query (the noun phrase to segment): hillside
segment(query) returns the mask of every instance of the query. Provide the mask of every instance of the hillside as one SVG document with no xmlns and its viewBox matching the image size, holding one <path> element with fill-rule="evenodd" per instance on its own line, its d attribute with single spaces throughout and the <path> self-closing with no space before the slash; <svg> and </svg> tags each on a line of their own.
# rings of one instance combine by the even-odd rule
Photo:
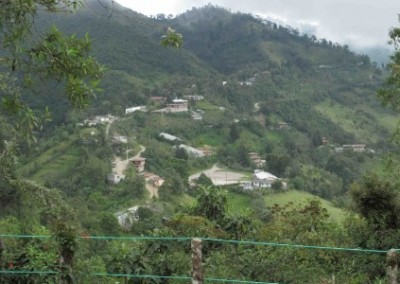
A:
<svg viewBox="0 0 400 284">
<path fill-rule="evenodd" d="M 396 127 L 397 115 L 382 108 L 374 95 L 384 79 L 383 71 L 371 64 L 367 56 L 353 54 L 347 48 L 325 40 L 318 40 L 247 14 L 235 13 L 210 5 L 189 11 L 175 18 L 148 18 L 111 2 L 89 1 L 87 6 L 67 19 L 65 15 L 52 16 L 41 23 L 42 28 L 51 21 L 67 33 L 83 26 L 93 39 L 93 52 L 100 62 L 106 65 L 108 70 L 102 83 L 103 90 L 94 101 L 92 107 L 85 112 L 72 112 L 67 115 L 55 111 L 55 121 L 73 125 L 96 114 L 110 113 L 122 117 L 127 106 L 146 105 L 150 112 L 125 117 L 111 128 L 112 132 L 132 137 L 150 149 L 145 155 L 148 159 L 148 168 L 165 176 L 170 168 L 181 171 L 179 163 L 162 160 L 159 156 L 173 158 L 173 153 L 167 153 L 169 145 L 160 143 L 156 138 L 161 132 L 173 133 L 193 147 L 211 147 L 215 155 L 213 159 L 227 166 L 248 171 L 254 168 L 246 153 L 255 152 L 267 161 L 266 169 L 279 176 L 289 178 L 294 188 L 311 192 L 327 198 L 334 198 L 345 193 L 349 184 L 367 170 L 390 146 L 384 141 Z M 188 113 L 172 115 L 151 112 L 174 100 L 185 96 L 201 96 L 203 100 L 189 102 L 189 109 L 203 114 L 199 121 L 191 120 Z M 164 48 L 158 43 L 163 32 L 169 25 L 184 35 L 183 49 Z M 344 145 L 366 144 L 368 153 L 338 152 Z M 66 107 L 53 99 L 46 101 L 56 109 Z M 181 178 L 200 167 L 193 164 L 183 172 Z M 322 181 L 308 182 L 306 175 L 318 176 Z M 150 97 L 164 97 L 165 103 L 155 103 Z M 47 140 L 52 135 L 51 130 L 42 137 Z M 40 165 L 45 158 L 40 158 L 35 165 Z M 37 177 L 43 178 L 46 171 L 42 174 L 35 173 Z M 34 155 L 49 155 L 39 151 Z M 69 128 L 73 134 L 76 128 Z"/>
<path fill-rule="evenodd" d="M 395 148 L 389 138 L 397 126 L 399 115 L 382 107 L 375 97 L 387 74 L 372 63 L 367 56 L 356 54 L 330 41 L 300 34 L 295 30 L 247 14 L 235 13 L 211 5 L 193 9 L 174 18 L 163 15 L 150 18 L 120 6 L 113 1 L 90 0 L 73 15 L 39 13 L 35 27 L 39 33 L 54 24 L 67 34 L 91 35 L 93 54 L 107 69 L 99 92 L 88 109 L 72 109 L 67 101 L 59 98 L 62 85 L 52 81 L 35 94 L 30 88 L 23 89 L 23 96 L 37 110 L 50 106 L 54 120 L 36 132 L 39 143 L 20 143 L 6 165 L 6 176 L 0 176 L 0 224 L 3 234 L 11 234 L 9 239 L 0 238 L 0 267 L 5 274 L 14 269 L 16 273 L 0 277 L 0 283 L 51 283 L 72 275 L 77 283 L 90 283 L 95 276 L 100 282 L 153 283 L 174 283 L 175 279 L 188 280 L 190 247 L 189 237 L 203 238 L 203 263 L 206 277 L 223 282 L 272 281 L 278 283 L 331 283 L 376 283 L 384 282 L 385 252 L 399 243 L 399 206 L 396 186 L 374 175 L 364 178 L 365 172 L 383 172 L 383 158 Z M 182 34 L 184 42 L 182 48 L 162 47 L 159 41 L 169 26 Z M 8 147 L 11 130 L 0 129 L 2 151 Z M 363 190 L 377 188 L 379 195 Z M 30 241 L 29 234 L 41 236 Z"/>
</svg>

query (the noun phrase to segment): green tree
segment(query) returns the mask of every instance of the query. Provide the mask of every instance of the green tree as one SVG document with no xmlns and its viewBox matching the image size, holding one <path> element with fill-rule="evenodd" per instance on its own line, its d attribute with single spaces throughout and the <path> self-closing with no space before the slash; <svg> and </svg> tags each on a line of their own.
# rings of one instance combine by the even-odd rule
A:
<svg viewBox="0 0 400 284">
<path fill-rule="evenodd" d="M 386 82 L 387 84 L 383 89 L 379 90 L 378 95 L 382 102 L 386 105 L 390 106 L 395 109 L 398 110 L 400 106 L 400 45 L 400 28 L 396 27 L 391 29 L 389 33 L 390 41 L 394 48 L 394 54 L 390 57 L 391 61 L 387 66 L 390 72 L 390 74 Z M 400 22 L 400 16 L 399 19 Z"/>
<path fill-rule="evenodd" d="M 289 166 L 291 160 L 289 156 L 284 154 L 280 154 L 272 153 L 266 156 L 268 170 L 275 174 L 279 176 L 283 175 L 287 166 Z"/>
<path fill-rule="evenodd" d="M 346 226 L 348 233 L 357 246 L 364 248 L 388 250 L 397 246 L 400 241 L 400 220 L 399 216 L 400 210 L 399 194 L 392 183 L 374 174 L 370 174 L 363 177 L 359 182 L 355 183 L 351 186 L 350 193 L 354 206 L 355 212 L 359 213 L 362 219 L 354 220 Z M 379 277 L 384 277 L 385 273 L 384 263 L 375 255 L 360 259 L 361 267 L 366 275 L 371 279 Z"/>
<path fill-rule="evenodd" d="M 375 230 L 391 229 L 393 230 L 399 228 L 400 224 L 400 207 L 399 196 L 393 185 L 389 182 L 374 174 L 369 174 L 371 175 L 364 176 L 362 180 L 356 183 L 351 186 L 350 194 L 355 205 L 355 210 L 362 215 Z"/>
<path fill-rule="evenodd" d="M 196 214 L 204 217 L 212 221 L 221 222 L 223 221 L 226 215 L 227 211 L 227 197 L 225 192 L 220 189 L 209 186 L 208 187 L 200 186 L 198 199 L 198 203 L 194 210 Z"/>
<path fill-rule="evenodd" d="M 201 173 L 199 177 L 196 180 L 196 184 L 201 185 L 206 187 L 214 185 L 213 184 L 213 183 L 211 179 L 203 173 Z"/>
<path fill-rule="evenodd" d="M 35 24 L 40 17 L 45 17 L 47 13 L 62 12 L 69 13 L 77 9 L 85 1 L 73 0 L 23 0 L 17 1 L 8 0 L 0 2 L 0 97 L 1 101 L 0 112 L 0 200 L 2 215 L 11 212 L 4 209 L 12 208 L 25 227 L 24 232 L 30 232 L 29 228 L 34 224 L 42 224 L 50 229 L 58 245 L 57 260 L 62 259 L 63 263 L 56 263 L 56 268 L 41 265 L 46 261 L 53 262 L 54 254 L 46 255 L 37 251 L 35 246 L 25 246 L 22 242 L 19 252 L 29 248 L 28 260 L 33 265 L 28 269 L 59 270 L 62 283 L 72 283 L 73 279 L 74 260 L 78 245 L 77 236 L 79 229 L 79 224 L 72 210 L 63 200 L 56 189 L 49 189 L 21 178 L 17 172 L 17 146 L 25 140 L 35 143 L 35 133 L 48 118 L 49 110 L 36 111 L 32 109 L 26 98 L 36 97 L 37 92 L 47 88 L 63 94 L 60 100 L 69 102 L 72 107 L 85 108 L 98 90 L 98 85 L 105 69 L 91 55 L 91 41 L 88 34 L 81 39 L 74 35 L 64 35 L 54 26 L 47 31 L 43 32 L 37 30 Z M 162 45 L 178 46 L 182 45 L 182 36 L 169 28 L 162 41 Z M 17 279 L 15 283 L 31 283 L 44 282 L 28 275 L 23 279 Z M 114 224 L 114 219 L 105 215 L 104 221 Z M 2 256 L 4 251 L 1 247 Z"/>
<path fill-rule="evenodd" d="M 57 82 L 64 87 L 64 92 L 72 106 L 79 107 L 85 107 L 98 89 L 98 83 L 104 69 L 90 54 L 91 48 L 91 40 L 87 34 L 85 38 L 79 39 L 75 35 L 69 36 L 64 35 L 54 26 L 48 31 L 43 33 L 35 32 L 34 22 L 39 17 L 44 15 L 42 11 L 51 12 L 69 12 L 76 9 L 80 2 L 71 0 L 53 1 L 26 1 L 4 1 L 0 3 L 0 32 L 3 39 L 1 47 L 3 52 L 0 63 L 4 69 L 9 71 L 8 77 L 12 79 L 15 85 L 24 88 L 34 89 L 38 83 L 42 84 L 46 83 L 53 84 Z M 5 108 L 14 113 L 23 115 L 24 121 L 30 131 L 38 126 L 38 120 L 28 105 L 22 99 L 16 86 L 12 93 L 1 94 Z"/>
<path fill-rule="evenodd" d="M 279 191 L 283 189 L 283 182 L 281 180 L 277 180 L 273 182 L 271 186 L 272 189 Z"/>
<path fill-rule="evenodd" d="M 233 143 L 238 139 L 240 138 L 240 133 L 238 127 L 234 122 L 230 127 L 229 138 L 230 136 L 230 142 Z"/>
<path fill-rule="evenodd" d="M 170 170 L 168 175 L 167 176 L 165 181 L 159 190 L 159 195 L 161 199 L 166 200 L 170 200 L 175 196 L 182 194 L 186 189 L 185 184 L 181 177 L 176 171 L 172 170 Z"/>
</svg>

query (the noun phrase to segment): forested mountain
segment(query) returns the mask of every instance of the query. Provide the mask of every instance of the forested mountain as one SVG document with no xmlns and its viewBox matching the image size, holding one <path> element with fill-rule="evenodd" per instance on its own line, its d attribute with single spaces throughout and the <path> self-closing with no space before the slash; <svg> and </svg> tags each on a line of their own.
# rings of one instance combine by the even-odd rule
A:
<svg viewBox="0 0 400 284">
<path fill-rule="evenodd" d="M 397 113 L 381 106 L 376 94 L 389 72 L 374 65 L 367 56 L 353 53 L 348 48 L 324 39 L 300 34 L 295 30 L 244 13 L 236 13 L 211 5 L 193 9 L 175 17 L 161 14 L 150 18 L 120 6 L 113 1 L 90 0 L 73 14 L 49 14 L 39 11 L 33 39 L 54 25 L 68 35 L 91 36 L 92 55 L 107 69 L 100 84 L 102 89 L 85 109 L 71 108 L 71 99 L 60 99 L 64 80 L 51 81 L 50 86 L 39 84 L 33 93 L 30 85 L 20 84 L 22 96 L 36 112 L 49 105 L 53 119 L 41 128 L 32 127 L 38 143 L 19 142 L 15 150 L 0 167 L 8 175 L 0 176 L 0 233 L 7 235 L 55 235 L 52 239 L 0 238 L 0 268 L 6 272 L 13 269 L 24 275 L 0 273 L 0 283 L 48 283 L 74 276 L 78 283 L 90 283 L 94 278 L 114 282 L 124 278 L 127 283 L 176 283 L 173 277 L 189 273 L 189 246 L 171 242 L 168 238 L 196 237 L 213 238 L 204 243 L 204 272 L 211 279 L 233 279 L 286 283 L 335 283 L 377 283 L 385 278 L 384 252 L 397 245 L 399 238 L 399 199 L 395 171 L 388 170 L 386 160 L 395 170 L 397 146 L 390 139 L 398 120 Z M 253 240 L 265 243 L 288 243 L 287 247 L 260 247 L 255 244 L 238 244 L 212 243 L 217 239 Z M 166 33 L 174 30 L 183 37 L 183 45 L 178 48 L 160 45 Z M 0 161 L 6 151 L 15 128 L 1 127 Z M 363 256 L 351 251 L 317 250 L 320 246 L 359 249 Z M 259 186 L 258 172 L 275 180 L 264 187 Z M 122 238 L 140 235 L 161 238 L 145 242 Z M 299 250 L 289 244 L 314 245 L 316 250 Z M 0 125 L 13 118 L 12 113 L 0 117 Z M 6 98 L 5 88 L 0 83 L 0 97 Z M 70 261 L 64 266 L 59 257 L 60 253 Z M 90 239 L 97 235 L 111 237 Z M 21 77 L 17 72 L 15 82 Z"/>
<path fill-rule="evenodd" d="M 256 100 L 261 96 L 267 98 L 277 95 L 278 91 L 282 93 L 305 90 L 305 96 L 315 95 L 317 100 L 325 96 L 351 104 L 358 99 L 358 94 L 348 98 L 343 89 L 357 87 L 361 94 L 360 85 L 370 86 L 380 84 L 380 70 L 372 67 L 367 56 L 358 56 L 352 53 L 345 47 L 334 44 L 327 40 L 319 41 L 315 38 L 297 34 L 296 30 L 290 30 L 269 22 L 262 21 L 245 14 L 233 14 L 221 8 L 210 6 L 189 11 L 172 20 L 160 15 L 157 19 L 148 18 L 124 8 L 115 3 L 89 1 L 87 8 L 71 16 L 56 15 L 42 23 L 54 23 L 67 33 L 76 33 L 84 35 L 87 31 L 94 40 L 93 45 L 94 56 L 109 69 L 102 83 L 103 91 L 93 105 L 108 105 L 102 109 L 116 108 L 118 104 L 135 103 L 144 103 L 150 95 L 160 95 L 179 96 L 181 89 L 194 83 L 204 81 L 203 85 L 220 85 L 224 80 L 244 81 L 251 78 L 258 73 L 271 74 L 259 82 L 265 90 L 256 90 Z M 163 48 L 159 43 L 163 32 L 171 26 L 184 35 L 184 45 L 182 49 Z M 218 89 L 210 97 L 223 97 Z M 375 99 L 373 95 L 368 97 L 372 104 Z M 301 92 L 297 97 L 303 97 Z"/>
</svg>

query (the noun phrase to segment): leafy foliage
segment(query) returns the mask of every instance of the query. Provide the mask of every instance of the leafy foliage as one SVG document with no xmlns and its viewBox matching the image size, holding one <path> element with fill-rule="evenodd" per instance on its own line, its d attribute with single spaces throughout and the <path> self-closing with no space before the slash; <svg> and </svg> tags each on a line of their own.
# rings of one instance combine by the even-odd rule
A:
<svg viewBox="0 0 400 284">
<path fill-rule="evenodd" d="M 400 82 L 399 80 L 400 70 L 399 65 L 400 67 L 400 28 L 392 28 L 389 34 L 390 39 L 390 43 L 394 46 L 394 53 L 391 57 L 391 62 L 387 65 L 390 71 L 390 75 L 387 80 L 387 86 L 383 89 L 378 92 L 379 96 L 384 105 L 388 105 L 398 110 L 400 104 L 399 95 Z"/>
</svg>

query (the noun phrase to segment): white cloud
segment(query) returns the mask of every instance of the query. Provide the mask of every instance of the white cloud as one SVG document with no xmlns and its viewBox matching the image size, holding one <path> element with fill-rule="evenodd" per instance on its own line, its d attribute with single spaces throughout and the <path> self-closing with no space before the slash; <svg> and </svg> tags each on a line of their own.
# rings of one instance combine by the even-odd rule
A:
<svg viewBox="0 0 400 284">
<path fill-rule="evenodd" d="M 181 9 L 182 9 L 183 1 L 179 0 L 175 0 L 153 1 L 143 1 L 137 2 L 139 1 L 123 0 L 117 0 L 117 2 L 123 6 L 131 8 L 133 10 L 149 16 L 151 15 L 155 15 L 159 13 L 170 14 L 174 14 Z"/>
</svg>

